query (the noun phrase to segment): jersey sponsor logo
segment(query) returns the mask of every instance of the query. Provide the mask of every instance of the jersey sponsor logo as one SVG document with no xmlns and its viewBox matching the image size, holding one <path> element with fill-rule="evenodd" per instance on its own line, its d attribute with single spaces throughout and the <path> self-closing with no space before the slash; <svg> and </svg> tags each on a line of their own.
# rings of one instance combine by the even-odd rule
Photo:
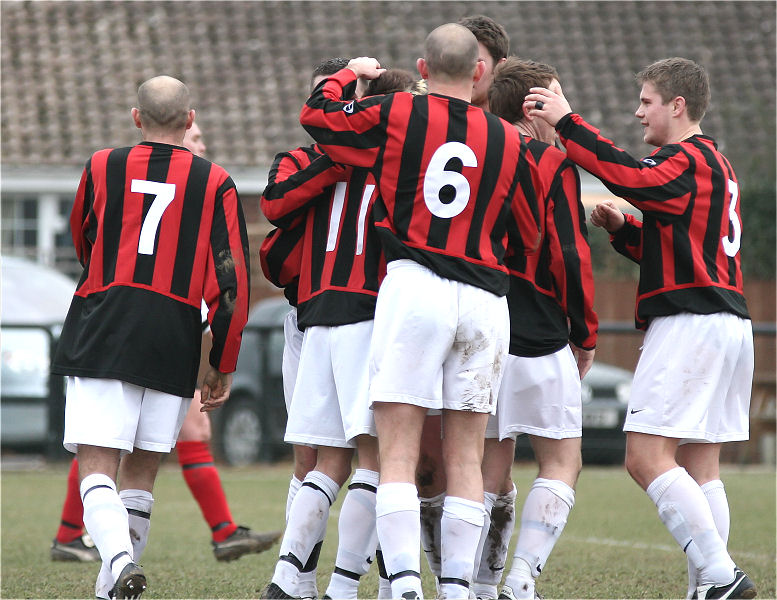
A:
<svg viewBox="0 0 777 600">
<path fill-rule="evenodd" d="M 354 101 L 352 101 L 343 107 L 343 111 L 349 114 L 352 114 L 354 109 Z"/>
<path fill-rule="evenodd" d="M 657 164 L 655 160 L 651 158 L 647 157 L 649 158 L 644 158 L 643 157 L 642 162 L 651 166 L 655 166 Z"/>
</svg>

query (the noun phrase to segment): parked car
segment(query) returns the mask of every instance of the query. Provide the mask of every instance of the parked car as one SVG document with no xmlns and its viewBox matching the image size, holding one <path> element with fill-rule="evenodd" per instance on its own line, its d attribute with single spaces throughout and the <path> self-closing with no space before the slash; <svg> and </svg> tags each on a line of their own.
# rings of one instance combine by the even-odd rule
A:
<svg viewBox="0 0 777 600">
<path fill-rule="evenodd" d="M 281 364 L 283 345 L 283 321 L 289 309 L 288 301 L 279 297 L 260 301 L 250 313 L 234 378 L 231 398 L 222 408 L 213 412 L 214 446 L 220 458 L 233 465 L 247 464 L 259 460 L 273 460 L 290 452 L 290 446 L 283 442 L 286 414 L 282 385 Z M 583 382 L 583 460 L 588 463 L 616 463 L 622 461 L 625 453 L 625 436 L 622 431 L 632 378 L 632 372 L 596 361 Z M 517 440 L 516 457 L 520 459 L 532 459 L 533 454 L 526 435 L 520 435 Z"/>
<path fill-rule="evenodd" d="M 625 454 L 625 435 L 622 430 L 630 394 L 633 373 L 625 369 L 595 361 L 582 382 L 582 421 L 583 425 L 582 444 L 583 463 L 615 464 L 623 461 Z M 516 459 L 533 459 L 533 453 L 527 435 L 520 435 L 516 442 Z"/>
<path fill-rule="evenodd" d="M 0 308 L 0 439 L 4 450 L 43 452 L 54 455 L 63 454 L 62 437 L 64 422 L 64 378 L 49 373 L 50 360 L 77 284 L 56 270 L 21 257 L 3 256 Z"/>
</svg>

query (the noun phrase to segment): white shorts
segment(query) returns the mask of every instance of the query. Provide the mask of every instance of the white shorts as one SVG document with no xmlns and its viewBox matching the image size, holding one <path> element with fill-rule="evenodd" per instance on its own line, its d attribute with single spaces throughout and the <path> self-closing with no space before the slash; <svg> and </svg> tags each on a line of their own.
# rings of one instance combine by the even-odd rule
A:
<svg viewBox="0 0 777 600">
<path fill-rule="evenodd" d="M 65 410 L 64 448 L 75 453 L 79 444 L 121 449 L 123 454 L 132 452 L 133 448 L 169 454 L 174 446 L 192 399 L 176 396 L 113 379 L 68 377 Z"/>
<path fill-rule="evenodd" d="M 323 326 L 309 327 L 305 329 L 299 364 L 299 371 L 289 412 L 285 437 L 285 442 L 315 446 L 355 447 L 354 437 L 364 434 L 376 435 L 373 417 L 368 404 L 368 362 L 369 348 L 373 327 L 373 320 L 331 327 Z"/>
<path fill-rule="evenodd" d="M 370 402 L 390 402 L 410 404 L 433 409 L 445 409 L 487 413 L 495 411 L 498 390 L 509 341 L 509 319 L 506 299 L 474 286 L 440 277 L 429 269 L 410 260 L 391 261 L 378 295 L 370 365 Z"/>
<path fill-rule="evenodd" d="M 653 319 L 649 325 L 635 373 L 624 430 L 680 439 L 686 441 L 719 443 L 749 439 L 749 409 L 754 363 L 752 322 L 729 313 L 705 315 L 683 313 Z"/>
<path fill-rule="evenodd" d="M 285 402 L 288 414 L 293 396 L 294 388 L 298 372 L 301 351 L 303 338 L 303 332 L 298 329 L 297 322 L 297 309 L 293 306 L 285 318 L 284 323 L 284 337 L 285 341 L 282 358 L 282 375 L 284 395 Z"/>
<path fill-rule="evenodd" d="M 581 386 L 577 365 L 571 347 L 567 346 L 552 354 L 536 357 L 522 357 L 508 355 L 499 392 L 496 415 L 489 418 L 485 437 L 502 440 L 508 437 L 515 438 L 522 433 L 548 438 L 557 439 L 582 437 L 582 409 Z"/>
</svg>

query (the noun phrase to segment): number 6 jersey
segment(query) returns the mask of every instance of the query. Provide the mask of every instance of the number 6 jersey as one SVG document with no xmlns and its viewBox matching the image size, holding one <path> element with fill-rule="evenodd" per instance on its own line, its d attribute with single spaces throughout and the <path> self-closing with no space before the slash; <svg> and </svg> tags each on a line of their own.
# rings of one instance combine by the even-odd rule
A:
<svg viewBox="0 0 777 600">
<path fill-rule="evenodd" d="M 379 196 L 373 207 L 373 216 L 387 261 L 410 259 L 429 268 L 440 276 L 476 286 L 502 296 L 508 289 L 508 276 L 503 261 L 507 240 L 506 224 L 518 185 L 518 160 L 525 147 L 517 131 L 505 121 L 462 100 L 437 94 L 417 96 L 404 92 L 371 97 L 355 102 L 342 102 L 343 89 L 356 84 L 355 72 L 344 68 L 318 86 L 301 111 L 301 123 L 333 161 L 371 170 L 377 182 Z M 539 239 L 539 207 L 520 200 L 521 205 L 512 209 L 519 214 L 520 239 L 511 240 L 511 244 L 530 252 L 535 250 Z"/>
<path fill-rule="evenodd" d="M 238 193 L 227 171 L 179 146 L 144 141 L 132 147 L 98 150 L 85 165 L 69 222 L 76 252 L 84 269 L 65 322 L 52 367 L 53 372 L 73 376 L 116 379 L 183 397 L 193 397 L 199 363 L 202 332 L 200 306 L 203 298 L 208 306 L 213 343 L 209 364 L 225 373 L 234 372 L 249 305 L 249 260 L 247 232 Z"/>
</svg>

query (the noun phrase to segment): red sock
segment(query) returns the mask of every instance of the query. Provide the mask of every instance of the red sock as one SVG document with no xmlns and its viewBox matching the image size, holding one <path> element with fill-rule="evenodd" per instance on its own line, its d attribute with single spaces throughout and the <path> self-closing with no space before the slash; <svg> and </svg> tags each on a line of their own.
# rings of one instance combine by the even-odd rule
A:
<svg viewBox="0 0 777 600">
<path fill-rule="evenodd" d="M 211 529 L 213 541 L 220 542 L 227 538 L 238 528 L 233 521 L 217 470 L 207 442 L 187 441 L 179 441 L 176 445 L 177 454 L 184 478 L 200 508 L 204 517 Z"/>
<path fill-rule="evenodd" d="M 78 471 L 78 463 L 76 457 L 71 461 L 71 466 L 68 474 L 66 495 L 62 511 L 60 524 L 56 536 L 56 540 L 61 543 L 68 543 L 73 541 L 81 536 L 84 528 L 83 515 L 83 507 L 80 495 L 80 485 Z"/>
</svg>

